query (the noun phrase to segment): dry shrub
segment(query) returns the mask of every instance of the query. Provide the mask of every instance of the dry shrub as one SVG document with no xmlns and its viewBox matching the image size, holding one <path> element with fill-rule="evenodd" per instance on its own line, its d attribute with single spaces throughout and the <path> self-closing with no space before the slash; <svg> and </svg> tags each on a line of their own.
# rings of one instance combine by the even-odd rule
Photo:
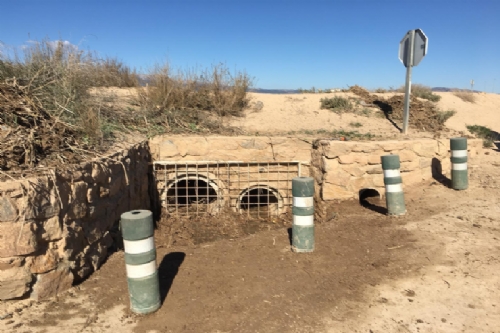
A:
<svg viewBox="0 0 500 333">
<path fill-rule="evenodd" d="M 466 125 L 466 127 L 469 131 L 471 133 L 475 135 L 479 138 L 483 138 L 483 146 L 487 148 L 492 147 L 494 142 L 495 141 L 499 139 L 499 135 L 486 126 L 478 125 Z"/>
<path fill-rule="evenodd" d="M 137 75 L 125 65 L 116 59 L 100 59 L 87 51 L 80 50 L 76 46 L 60 41 L 44 40 L 40 42 L 34 42 L 23 49 L 20 56 L 18 51 L 12 56 L 3 56 L 0 60 L 0 81 L 13 82 L 23 87 L 25 93 L 35 99 L 45 111 L 64 122 L 76 126 L 84 136 L 88 136 L 89 141 L 97 141 L 104 137 L 100 128 L 102 121 L 101 111 L 89 93 L 89 88 L 97 86 L 136 86 L 138 81 Z"/>
<path fill-rule="evenodd" d="M 436 118 L 438 122 L 439 123 L 443 125 L 444 125 L 447 120 L 456 114 L 456 111 L 454 110 L 449 110 L 447 111 L 438 111 L 437 114 L 437 118 Z"/>
<path fill-rule="evenodd" d="M 412 84 L 411 89 L 411 94 L 414 96 L 434 102 L 438 102 L 441 98 L 441 96 L 434 94 L 429 86 L 427 86 L 420 84 Z M 405 92 L 405 87 L 403 84 L 398 90 L 398 92 Z"/>
<path fill-rule="evenodd" d="M 465 102 L 475 103 L 476 99 L 476 96 L 470 91 L 459 90 L 455 90 L 454 89 L 453 94 Z"/>
<path fill-rule="evenodd" d="M 203 119 L 207 120 L 206 113 L 218 117 L 221 125 L 221 118 L 227 116 L 241 116 L 244 109 L 248 104 L 247 90 L 251 85 L 251 80 L 246 73 L 239 72 L 232 74 L 225 65 L 219 64 L 200 72 L 194 71 L 180 71 L 174 72 L 167 62 L 166 64 L 155 66 L 148 76 L 149 81 L 148 86 L 138 88 L 138 103 L 144 111 L 149 111 L 151 115 L 161 115 L 169 121 L 165 124 L 168 128 L 177 127 L 196 128 L 200 129 L 209 125 L 203 123 Z"/>
<path fill-rule="evenodd" d="M 322 109 L 328 109 L 336 113 L 341 113 L 351 111 L 353 110 L 353 106 L 351 102 L 347 99 L 342 97 L 336 96 L 332 98 L 324 98 L 320 99 L 321 106 L 319 107 Z"/>
</svg>

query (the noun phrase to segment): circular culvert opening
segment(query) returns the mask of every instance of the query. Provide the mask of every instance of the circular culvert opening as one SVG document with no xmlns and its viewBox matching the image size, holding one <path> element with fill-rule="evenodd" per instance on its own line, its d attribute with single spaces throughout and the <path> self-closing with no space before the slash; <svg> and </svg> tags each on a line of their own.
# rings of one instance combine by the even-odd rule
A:
<svg viewBox="0 0 500 333">
<path fill-rule="evenodd" d="M 241 213 L 245 213 L 252 217 L 265 218 L 272 216 L 276 216 L 282 213 L 283 205 L 283 198 L 276 189 L 266 186 L 261 186 L 257 185 L 246 189 L 242 191 L 238 198 L 237 205 L 237 210 Z"/>
<path fill-rule="evenodd" d="M 381 198 L 380 194 L 377 190 L 368 188 L 370 189 L 361 189 L 359 192 L 359 203 L 363 206 L 368 206 L 376 204 L 378 204 Z"/>
<path fill-rule="evenodd" d="M 189 215 L 189 213 L 198 213 L 202 212 L 215 213 L 219 211 L 223 204 L 223 200 L 220 187 L 213 181 L 202 176 L 190 175 L 186 175 L 178 177 L 168 185 L 163 194 L 162 200 L 168 213 L 179 213 L 183 215 Z"/>
</svg>

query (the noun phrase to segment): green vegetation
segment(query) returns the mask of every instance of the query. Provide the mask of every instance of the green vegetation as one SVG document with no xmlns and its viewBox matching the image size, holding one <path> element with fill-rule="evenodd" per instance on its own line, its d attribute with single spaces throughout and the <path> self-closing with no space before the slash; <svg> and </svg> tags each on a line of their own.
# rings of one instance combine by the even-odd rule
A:
<svg viewBox="0 0 500 333">
<path fill-rule="evenodd" d="M 348 125 L 352 127 L 358 128 L 364 126 L 359 122 L 352 122 Z"/>
<path fill-rule="evenodd" d="M 286 134 L 290 135 L 305 134 L 309 136 L 319 136 L 326 137 L 330 138 L 343 139 L 347 141 L 362 141 L 373 140 L 377 138 L 377 136 L 370 133 L 360 133 L 357 131 L 334 130 L 329 130 L 322 129 L 318 130 L 291 131 Z"/>
<path fill-rule="evenodd" d="M 471 133 L 475 135 L 479 138 L 483 138 L 483 146 L 486 147 L 492 147 L 495 140 L 498 139 L 496 133 L 491 130 L 490 128 L 480 125 L 467 125 L 466 127 L 469 131 Z"/>
<path fill-rule="evenodd" d="M 444 125 L 446 121 L 454 115 L 456 114 L 456 111 L 452 110 L 447 110 L 449 111 L 438 111 L 437 114 L 437 119 L 440 124 Z"/>
<path fill-rule="evenodd" d="M 297 89 L 298 93 L 330 93 L 331 91 L 331 89 L 318 89 L 313 86 L 309 89 L 305 89 L 299 88 Z"/>
<path fill-rule="evenodd" d="M 353 110 L 353 106 L 351 102 L 347 99 L 339 96 L 336 96 L 332 98 L 323 98 L 320 100 L 321 104 L 321 109 L 328 109 L 336 113 L 342 113 L 348 111 Z"/>
<path fill-rule="evenodd" d="M 371 110 L 367 108 L 363 108 L 360 113 L 365 116 L 368 117 L 370 117 L 372 113 L 372 111 Z"/>
</svg>

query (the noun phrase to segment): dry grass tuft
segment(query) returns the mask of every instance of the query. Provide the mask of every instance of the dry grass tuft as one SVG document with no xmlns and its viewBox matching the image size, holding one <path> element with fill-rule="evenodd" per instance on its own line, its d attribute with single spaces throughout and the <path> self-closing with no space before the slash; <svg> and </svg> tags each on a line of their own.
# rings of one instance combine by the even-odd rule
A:
<svg viewBox="0 0 500 333">
<path fill-rule="evenodd" d="M 0 82 L 9 82 L 15 86 L 20 86 L 25 93 L 33 98 L 41 108 L 60 121 L 76 129 L 75 134 L 91 145 L 101 146 L 106 139 L 111 138 L 118 128 L 136 130 L 152 135 L 167 132 L 223 132 L 223 118 L 227 116 L 241 116 L 248 103 L 247 93 L 251 80 L 246 73 L 232 73 L 222 63 L 200 72 L 190 71 L 173 71 L 168 64 L 155 67 L 146 77 L 148 87 L 140 87 L 138 74 L 120 61 L 116 59 L 102 59 L 87 51 L 83 51 L 72 45 L 61 41 L 44 40 L 40 42 L 35 42 L 13 55 L 0 54 Z M 116 107 L 113 97 L 96 91 L 95 87 L 135 87 L 139 95 L 133 102 L 133 112 L 125 112 Z"/>
<path fill-rule="evenodd" d="M 412 84 L 411 87 L 411 95 L 434 102 L 438 102 L 441 98 L 441 96 L 434 94 L 429 86 L 427 86 L 420 84 Z M 403 84 L 398 90 L 398 92 L 405 92 L 405 87 Z"/>
<path fill-rule="evenodd" d="M 352 104 L 349 99 L 342 97 L 336 96 L 332 98 L 322 98 L 320 101 L 321 105 L 320 108 L 323 109 L 328 109 L 336 113 L 340 114 L 344 112 L 348 112 L 353 110 L 354 108 Z"/>
<path fill-rule="evenodd" d="M 114 59 L 101 59 L 87 51 L 83 51 L 72 45 L 59 41 L 42 40 L 44 41 L 32 43 L 20 52 L 10 56 L 3 55 L 0 59 L 0 81 L 7 82 L 20 86 L 26 95 L 30 96 L 47 112 L 52 116 L 75 127 L 89 143 L 101 144 L 106 135 L 101 126 L 107 122 L 106 116 L 107 111 L 103 105 L 97 102 L 89 93 L 91 87 L 113 86 L 122 87 L 132 87 L 138 85 L 138 77 L 135 72 L 118 60 Z"/>
<path fill-rule="evenodd" d="M 476 97 L 473 93 L 472 91 L 456 90 L 455 91 L 454 89 L 453 94 L 465 102 L 474 103 L 476 102 Z"/>
<path fill-rule="evenodd" d="M 175 131 L 180 127 L 192 131 L 203 131 L 207 130 L 214 131 L 222 126 L 222 118 L 228 116 L 242 116 L 249 102 L 247 91 L 251 84 L 251 80 L 246 73 L 231 73 L 225 65 L 219 64 L 200 72 L 188 71 L 173 71 L 167 62 L 166 64 L 155 66 L 148 76 L 149 80 L 148 87 L 137 87 L 137 102 L 143 111 L 149 111 L 149 116 L 163 118 L 163 123 L 167 131 Z"/>
</svg>

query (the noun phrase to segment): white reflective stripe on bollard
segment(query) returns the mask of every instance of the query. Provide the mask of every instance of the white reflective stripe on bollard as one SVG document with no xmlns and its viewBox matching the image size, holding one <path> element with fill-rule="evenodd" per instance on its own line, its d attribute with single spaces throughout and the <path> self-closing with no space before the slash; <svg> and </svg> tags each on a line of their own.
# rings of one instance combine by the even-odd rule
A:
<svg viewBox="0 0 500 333">
<path fill-rule="evenodd" d="M 456 170 L 458 171 L 463 170 L 467 170 L 467 163 L 452 163 L 452 170 Z"/>
<path fill-rule="evenodd" d="M 386 178 L 400 177 L 400 170 L 398 169 L 393 169 L 391 170 L 383 170 L 384 176 Z"/>
<path fill-rule="evenodd" d="M 132 254 L 139 254 L 148 252 L 154 249 L 155 248 L 154 243 L 154 239 L 155 238 L 151 237 L 146 239 L 141 240 L 131 241 L 123 240 L 124 244 L 124 249 L 125 253 Z"/>
<path fill-rule="evenodd" d="M 385 185 L 386 189 L 386 192 L 390 192 L 392 193 L 399 192 L 403 192 L 402 185 L 403 184 L 392 184 L 388 185 Z"/>
<path fill-rule="evenodd" d="M 293 205 L 294 207 L 305 208 L 311 207 L 314 205 L 314 201 L 313 197 L 293 197 Z"/>
<path fill-rule="evenodd" d="M 451 150 L 451 156 L 454 157 L 467 157 L 467 150 Z"/>
<path fill-rule="evenodd" d="M 299 226 L 313 226 L 314 224 L 314 215 L 302 216 L 293 215 L 293 224 Z"/>
<path fill-rule="evenodd" d="M 129 278 L 141 278 L 149 276 L 155 273 L 157 269 L 156 268 L 156 261 L 154 260 L 150 262 L 145 264 L 137 265 L 132 265 L 126 264 L 126 269 L 128 279 Z"/>
</svg>

